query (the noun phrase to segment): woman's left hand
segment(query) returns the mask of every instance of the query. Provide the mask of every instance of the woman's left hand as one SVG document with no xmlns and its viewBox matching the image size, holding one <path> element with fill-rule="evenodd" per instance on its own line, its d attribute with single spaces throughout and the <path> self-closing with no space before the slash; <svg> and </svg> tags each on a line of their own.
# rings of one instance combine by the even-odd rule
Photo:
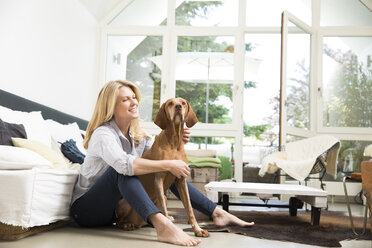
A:
<svg viewBox="0 0 372 248">
<path fill-rule="evenodd" d="M 183 136 L 183 140 L 185 144 L 189 142 L 190 140 L 191 133 L 190 128 L 186 127 L 185 126 Z"/>
</svg>

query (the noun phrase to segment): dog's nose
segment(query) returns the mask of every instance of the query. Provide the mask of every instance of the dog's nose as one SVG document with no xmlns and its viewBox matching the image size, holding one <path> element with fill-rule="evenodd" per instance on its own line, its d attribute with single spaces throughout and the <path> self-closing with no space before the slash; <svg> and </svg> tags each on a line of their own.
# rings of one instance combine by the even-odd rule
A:
<svg viewBox="0 0 372 248">
<path fill-rule="evenodd" d="M 178 110 L 180 110 L 182 106 L 180 105 L 182 104 L 178 104 L 174 107 Z"/>
</svg>

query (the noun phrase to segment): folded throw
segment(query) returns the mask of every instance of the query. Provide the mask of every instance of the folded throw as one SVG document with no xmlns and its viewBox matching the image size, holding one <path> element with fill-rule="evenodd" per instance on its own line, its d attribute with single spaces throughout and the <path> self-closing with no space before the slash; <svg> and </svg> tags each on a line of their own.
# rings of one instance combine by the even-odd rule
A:
<svg viewBox="0 0 372 248">
<path fill-rule="evenodd" d="M 190 166 L 199 167 L 213 167 L 220 168 L 221 166 L 221 162 L 219 158 L 207 157 L 198 157 L 188 156 L 188 162 Z"/>
<path fill-rule="evenodd" d="M 187 156 L 198 157 L 214 157 L 215 159 L 216 155 L 216 151 L 214 150 L 199 149 L 197 150 L 185 150 Z"/>
</svg>

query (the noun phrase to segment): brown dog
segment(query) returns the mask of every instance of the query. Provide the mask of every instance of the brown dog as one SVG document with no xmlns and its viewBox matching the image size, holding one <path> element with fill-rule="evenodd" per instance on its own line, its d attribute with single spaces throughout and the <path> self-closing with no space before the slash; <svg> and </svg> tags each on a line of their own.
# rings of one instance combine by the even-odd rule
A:
<svg viewBox="0 0 372 248">
<path fill-rule="evenodd" d="M 155 140 L 152 148 L 143 155 L 143 158 L 155 160 L 182 160 L 186 163 L 188 162 L 186 154 L 184 150 L 184 144 L 182 139 L 184 131 L 184 123 L 186 120 L 186 127 L 192 127 L 197 122 L 197 118 L 191 107 L 187 101 L 181 98 L 172 98 L 163 103 L 156 117 L 155 122 L 162 130 Z M 201 237 L 208 237 L 209 235 L 207 231 L 200 228 L 196 220 L 191 204 L 187 188 L 186 178 L 177 178 L 169 172 L 160 172 L 139 176 L 139 178 L 149 196 L 158 208 L 163 212 L 165 216 L 169 218 L 167 208 L 166 197 L 164 193 L 174 182 L 180 195 L 181 200 L 187 213 L 189 222 L 191 225 L 196 236 Z M 127 229 L 132 229 L 140 227 L 146 224 L 142 219 L 129 205 L 123 198 L 119 203 L 117 211 L 118 217 L 117 225 L 122 228 Z"/>
</svg>

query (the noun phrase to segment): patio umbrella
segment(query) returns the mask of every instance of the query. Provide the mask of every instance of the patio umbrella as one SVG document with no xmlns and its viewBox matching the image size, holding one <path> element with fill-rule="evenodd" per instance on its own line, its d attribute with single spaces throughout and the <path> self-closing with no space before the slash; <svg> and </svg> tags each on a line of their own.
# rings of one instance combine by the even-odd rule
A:
<svg viewBox="0 0 372 248">
<path fill-rule="evenodd" d="M 193 81 L 198 81 L 201 83 L 206 83 L 206 123 L 208 123 L 208 112 L 209 90 L 209 85 L 212 80 L 215 83 L 232 83 L 234 76 L 234 54 L 227 52 L 181 52 L 176 54 L 175 75 L 176 80 Z M 246 55 L 245 57 L 244 74 L 244 81 L 258 81 L 258 72 L 261 60 L 250 57 Z M 148 58 L 162 70 L 163 67 L 162 62 L 162 55 Z"/>
<path fill-rule="evenodd" d="M 228 81 L 232 81 L 234 77 L 234 54 L 227 52 L 181 52 L 176 54 L 176 62 L 175 67 L 176 73 L 175 78 L 178 80 L 187 80 L 191 81 L 200 80 L 206 80 L 207 84 L 209 80 Z M 258 77 L 258 70 L 262 61 L 258 59 L 245 55 L 244 78 L 245 81 L 257 81 Z M 157 65 L 162 71 L 162 55 L 148 58 Z"/>
</svg>

